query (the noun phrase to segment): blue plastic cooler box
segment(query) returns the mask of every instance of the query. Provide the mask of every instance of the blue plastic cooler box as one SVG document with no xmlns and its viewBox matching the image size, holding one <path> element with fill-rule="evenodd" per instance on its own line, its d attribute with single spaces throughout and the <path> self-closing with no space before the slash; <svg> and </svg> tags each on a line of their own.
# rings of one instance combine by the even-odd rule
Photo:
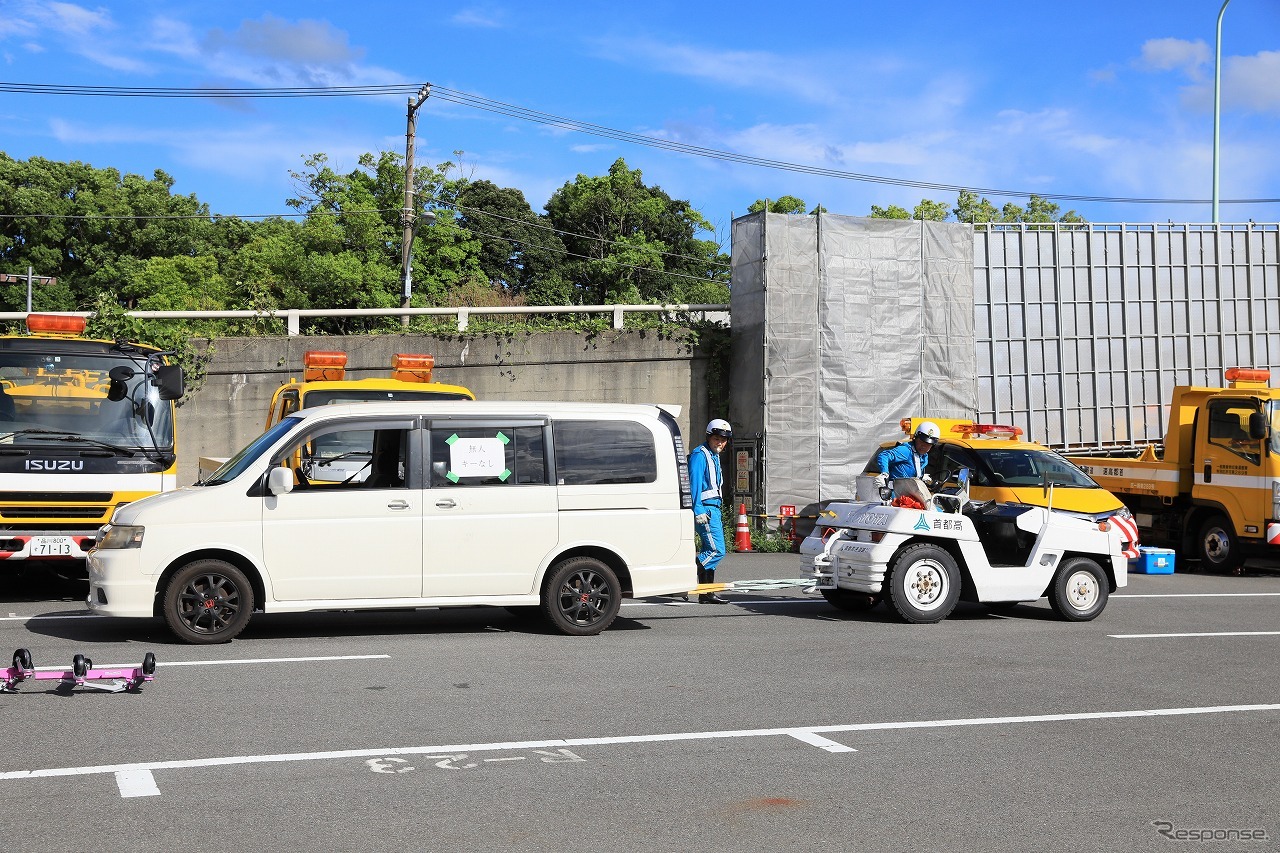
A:
<svg viewBox="0 0 1280 853">
<path fill-rule="evenodd" d="M 1130 573 L 1155 574 L 1172 574 L 1175 570 L 1175 553 L 1173 549 L 1152 547 L 1140 547 L 1138 558 L 1129 561 L 1129 569 Z"/>
</svg>

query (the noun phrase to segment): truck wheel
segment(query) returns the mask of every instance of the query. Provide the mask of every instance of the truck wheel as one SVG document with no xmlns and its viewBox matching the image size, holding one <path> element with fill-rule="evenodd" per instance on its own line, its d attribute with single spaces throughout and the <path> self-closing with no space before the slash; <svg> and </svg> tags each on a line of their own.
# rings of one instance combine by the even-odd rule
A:
<svg viewBox="0 0 1280 853">
<path fill-rule="evenodd" d="M 245 575 L 231 564 L 219 560 L 205 559 L 193 562 L 174 574 L 165 589 L 163 608 L 165 619 L 170 629 L 179 639 L 192 644 L 208 644 L 228 642 L 240 633 L 248 623 L 253 609 L 253 589 Z"/>
<path fill-rule="evenodd" d="M 827 602 L 838 609 L 849 612 L 859 612 L 868 610 L 876 606 L 880 602 L 880 597 L 873 594 L 841 589 L 821 589 L 821 593 Z"/>
<path fill-rule="evenodd" d="M 566 634 L 578 636 L 596 635 L 606 629 L 614 620 L 620 608 L 621 598 L 620 584 L 614 572 L 605 563 L 590 557 L 573 557 L 554 566 L 542 596 L 542 611 L 556 629 Z"/>
<path fill-rule="evenodd" d="M 1096 562 L 1086 557 L 1074 557 L 1063 562 L 1055 576 L 1050 591 L 1049 602 L 1054 612 L 1063 620 L 1080 622 L 1093 620 L 1104 608 L 1108 599 L 1109 585 L 1106 574 Z"/>
<path fill-rule="evenodd" d="M 1237 574 L 1243 560 L 1243 555 L 1231 521 L 1220 513 L 1209 517 L 1201 526 L 1197 542 L 1198 553 L 1201 564 L 1207 571 L 1222 574 Z"/>
<path fill-rule="evenodd" d="M 891 565 L 887 584 L 889 601 L 903 621 L 916 624 L 937 622 L 947 617 L 956 605 L 961 591 L 961 574 L 953 556 L 943 548 L 927 543 L 918 543 L 901 550 Z"/>
</svg>

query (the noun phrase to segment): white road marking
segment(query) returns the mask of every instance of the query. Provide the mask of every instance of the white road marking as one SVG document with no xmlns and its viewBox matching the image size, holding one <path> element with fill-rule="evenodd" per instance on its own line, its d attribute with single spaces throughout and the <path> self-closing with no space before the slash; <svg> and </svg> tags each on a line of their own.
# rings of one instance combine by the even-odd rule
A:
<svg viewBox="0 0 1280 853">
<path fill-rule="evenodd" d="M 159 796 L 160 793 L 150 769 L 119 771 L 114 774 L 122 798 L 127 798 L 149 796 Z"/>
<path fill-rule="evenodd" d="M 1253 592 L 1249 593 L 1177 593 L 1155 594 L 1113 594 L 1109 598 L 1188 598 L 1211 597 L 1257 597 L 1280 596 L 1280 592 Z"/>
<path fill-rule="evenodd" d="M 1254 704 L 1037 715 L 803 726 L 745 730 L 709 731 L 488 743 L 339 750 L 320 752 L 232 756 L 0 772 L 0 780 L 8 780 L 107 774 L 135 774 L 160 770 L 203 768 L 221 766 L 343 759 L 363 759 L 405 755 L 428 755 L 435 757 L 484 752 L 625 744 L 786 736 L 810 743 L 821 733 L 964 727 L 1006 724 L 1176 716 L 1263 711 L 1280 711 L 1280 704 Z"/>
<path fill-rule="evenodd" d="M 791 736 L 810 745 L 818 747 L 827 751 L 836 753 L 841 752 L 856 752 L 857 750 L 853 748 L 817 734 L 811 731 L 792 731 Z"/>
<path fill-rule="evenodd" d="M 1241 631 L 1237 632 L 1200 632 L 1133 634 L 1107 635 L 1112 638 L 1128 639 L 1145 638 L 1166 638 L 1244 636 L 1259 636 L 1280 635 L 1280 631 Z"/>
<path fill-rule="evenodd" d="M 329 656 L 251 659 L 233 659 L 198 661 L 157 661 L 156 667 L 205 666 L 236 664 L 282 663 L 291 662 L 315 662 L 349 660 L 390 659 L 390 654 L 372 654 L 366 655 Z M 125 669 L 137 667 L 138 663 L 114 664 L 99 666 L 95 665 L 94 669 Z M 34 671 L 68 671 L 70 666 L 43 666 L 34 668 Z"/>
</svg>

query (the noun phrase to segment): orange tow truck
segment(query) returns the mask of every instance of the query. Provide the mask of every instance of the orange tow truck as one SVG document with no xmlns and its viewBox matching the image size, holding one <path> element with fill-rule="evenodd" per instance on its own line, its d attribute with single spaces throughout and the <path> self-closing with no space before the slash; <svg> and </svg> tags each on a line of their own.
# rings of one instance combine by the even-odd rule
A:
<svg viewBox="0 0 1280 853">
<path fill-rule="evenodd" d="M 1173 390 L 1165 441 L 1125 453 L 1119 451 L 1097 456 L 1074 455 L 1068 458 L 1121 499 L 1133 512 L 1144 542 L 1168 547 L 1214 572 L 1236 572 L 1248 556 L 1280 557 L 1280 428 L 1280 389 L 1270 387 L 1269 369 L 1235 367 L 1225 370 L 1226 387 L 1177 386 Z"/>
</svg>

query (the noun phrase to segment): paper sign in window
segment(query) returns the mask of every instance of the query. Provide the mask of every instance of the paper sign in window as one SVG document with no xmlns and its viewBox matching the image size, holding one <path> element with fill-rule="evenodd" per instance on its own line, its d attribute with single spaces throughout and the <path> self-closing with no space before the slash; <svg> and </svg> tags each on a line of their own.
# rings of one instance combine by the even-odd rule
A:
<svg viewBox="0 0 1280 853">
<path fill-rule="evenodd" d="M 511 473 L 506 467 L 505 447 L 511 439 L 499 432 L 494 438 L 461 438 L 453 434 L 446 442 L 449 446 L 450 460 L 450 470 L 446 477 L 455 483 L 464 478 L 496 478 L 504 483 Z"/>
</svg>

